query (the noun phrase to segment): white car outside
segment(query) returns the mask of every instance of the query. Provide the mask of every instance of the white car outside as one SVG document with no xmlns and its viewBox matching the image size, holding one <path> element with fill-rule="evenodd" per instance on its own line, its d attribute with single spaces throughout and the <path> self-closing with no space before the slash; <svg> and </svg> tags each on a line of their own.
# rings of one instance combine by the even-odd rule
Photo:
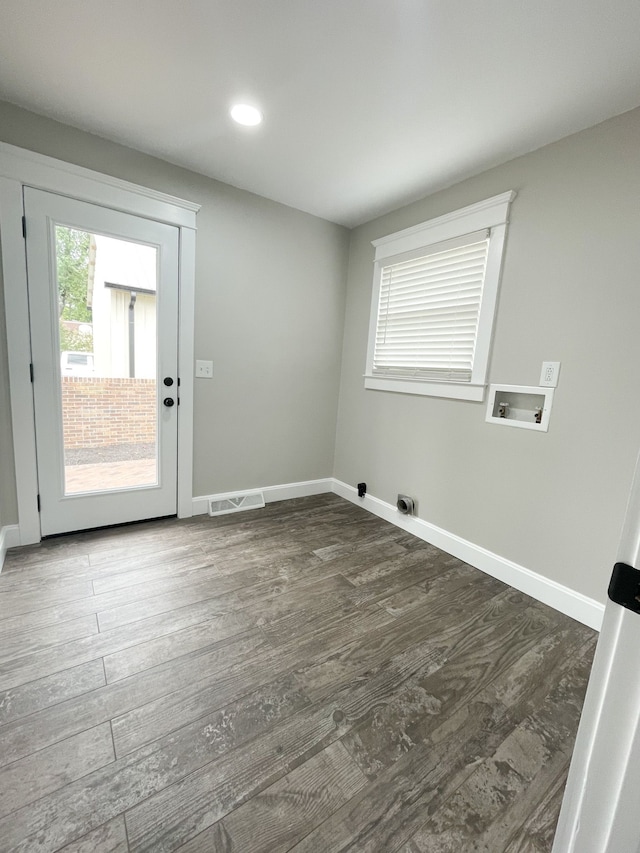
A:
<svg viewBox="0 0 640 853">
<path fill-rule="evenodd" d="M 93 376 L 95 372 L 93 353 L 86 352 L 64 351 L 61 354 L 61 375 L 84 376 Z"/>
</svg>

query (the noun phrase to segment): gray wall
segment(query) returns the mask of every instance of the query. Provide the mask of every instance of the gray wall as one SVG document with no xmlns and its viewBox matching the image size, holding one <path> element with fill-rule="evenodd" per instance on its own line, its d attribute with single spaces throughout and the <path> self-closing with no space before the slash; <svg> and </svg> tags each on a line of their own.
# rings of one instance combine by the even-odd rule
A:
<svg viewBox="0 0 640 853">
<path fill-rule="evenodd" d="M 214 359 L 214 381 L 196 381 L 194 495 L 329 476 L 332 472 L 341 348 L 343 353 L 334 474 L 350 484 L 366 479 L 370 493 L 393 503 L 399 490 L 417 497 L 420 517 L 583 593 L 603 600 L 638 448 L 640 338 L 635 328 L 640 312 L 640 146 L 640 109 L 506 164 L 352 231 L 343 348 L 344 288 L 349 234 L 339 227 L 0 102 L 0 139 L 202 203 L 199 219 L 196 306 L 196 357 Z M 485 424 L 485 405 L 377 392 L 363 389 L 373 252 L 370 240 L 508 189 L 519 191 L 512 210 L 490 375 L 491 382 L 537 385 L 542 360 L 563 361 L 548 435 Z M 0 331 L 0 522 L 16 521 L 3 338 Z"/>
<path fill-rule="evenodd" d="M 348 234 L 344 228 L 176 167 L 137 152 L 0 102 L 0 140 L 200 203 L 197 245 L 195 358 L 214 360 L 214 380 L 196 380 L 194 439 L 194 495 L 198 495 L 330 476 L 332 472 L 343 325 Z M 5 438 L 0 443 L 3 482 L 8 463 L 7 420 L 5 416 L 6 374 L 0 369 L 0 431 Z M 12 492 L 7 499 L 7 523 L 15 519 L 15 498 Z M 14 489 L 9 472 L 9 492 Z"/>
<path fill-rule="evenodd" d="M 17 508 L 16 501 L 11 418 L 8 372 L 6 329 L 2 284 L 1 267 L 0 261 L 0 526 L 17 523 Z"/>
<path fill-rule="evenodd" d="M 398 491 L 415 496 L 422 518 L 598 600 L 604 599 L 640 442 L 640 173 L 640 110 L 635 110 L 492 170 L 365 225 L 352 232 L 335 468 L 336 477 L 351 484 L 365 480 L 371 494 L 394 504 Z M 512 208 L 490 374 L 490 382 L 538 385 L 542 360 L 563 362 L 548 434 L 485 424 L 485 404 L 363 390 L 374 251 L 369 241 L 511 188 L 519 192 Z"/>
</svg>

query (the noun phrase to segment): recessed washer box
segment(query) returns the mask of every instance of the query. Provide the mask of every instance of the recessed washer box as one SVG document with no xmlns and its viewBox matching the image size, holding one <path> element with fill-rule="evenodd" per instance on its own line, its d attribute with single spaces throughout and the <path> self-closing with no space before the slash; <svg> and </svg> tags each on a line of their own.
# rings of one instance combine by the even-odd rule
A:
<svg viewBox="0 0 640 853">
<path fill-rule="evenodd" d="M 550 412 L 553 399 L 554 387 L 504 385 L 491 384 L 487 409 L 486 422 L 539 431 L 548 431 Z"/>
</svg>

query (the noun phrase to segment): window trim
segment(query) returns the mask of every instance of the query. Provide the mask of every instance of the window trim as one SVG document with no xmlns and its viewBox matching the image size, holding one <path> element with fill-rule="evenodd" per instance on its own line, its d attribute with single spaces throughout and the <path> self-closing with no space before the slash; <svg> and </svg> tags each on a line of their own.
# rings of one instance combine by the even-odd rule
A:
<svg viewBox="0 0 640 853">
<path fill-rule="evenodd" d="M 488 370 L 510 204 L 516 195 L 516 191 L 509 191 L 373 241 L 375 250 L 373 288 L 372 294 L 365 380 L 366 389 L 468 400 L 482 402 L 486 388 Z M 479 231 L 491 229 L 482 299 L 478 321 L 478 328 L 472 376 L 470 382 L 437 381 L 395 377 L 391 378 L 373 374 L 373 365 L 382 268 L 390 265 L 395 257 Z"/>
</svg>

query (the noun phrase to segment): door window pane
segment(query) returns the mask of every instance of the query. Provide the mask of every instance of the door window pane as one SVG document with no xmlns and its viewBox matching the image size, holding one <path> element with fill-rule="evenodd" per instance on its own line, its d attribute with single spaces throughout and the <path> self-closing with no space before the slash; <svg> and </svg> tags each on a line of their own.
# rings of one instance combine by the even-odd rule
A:
<svg viewBox="0 0 640 853">
<path fill-rule="evenodd" d="M 59 309 L 60 368 L 64 453 L 65 495 L 156 485 L 158 478 L 158 411 L 156 377 L 157 351 L 156 316 L 157 270 L 157 248 L 56 224 L 56 263 Z"/>
</svg>

